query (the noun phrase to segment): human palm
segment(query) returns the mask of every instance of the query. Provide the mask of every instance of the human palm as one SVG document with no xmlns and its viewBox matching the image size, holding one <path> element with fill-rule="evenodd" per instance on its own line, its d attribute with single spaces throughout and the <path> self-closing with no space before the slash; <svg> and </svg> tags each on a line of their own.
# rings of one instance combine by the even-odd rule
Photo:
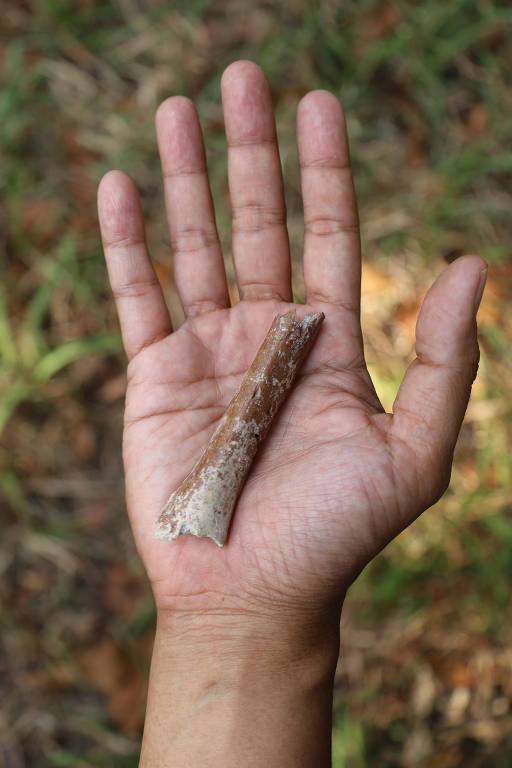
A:
<svg viewBox="0 0 512 768">
<path fill-rule="evenodd" d="M 251 606 L 255 610 L 327 604 L 342 596 L 355 576 L 371 557 L 443 492 L 448 479 L 453 449 L 468 398 L 477 360 L 475 302 L 485 267 L 480 257 L 467 257 L 448 268 L 428 293 L 418 325 L 417 359 L 407 372 L 392 414 L 384 413 L 365 367 L 359 318 L 360 263 L 357 218 L 342 109 L 333 95 L 320 91 L 307 94 L 298 110 L 298 137 L 305 219 L 304 270 L 307 305 L 290 304 L 290 263 L 280 167 L 268 87 L 260 69 L 248 62 L 238 62 L 227 69 L 222 82 L 233 215 L 233 251 L 241 301 L 231 308 L 214 219 L 197 116 L 191 102 L 178 96 L 163 103 L 156 118 L 177 284 L 186 315 L 184 325 L 172 333 L 168 312 L 146 251 L 139 202 L 133 185 L 126 175 L 113 171 L 103 180 L 98 197 L 103 240 L 129 362 L 124 444 L 127 502 L 135 536 L 160 608 L 193 600 L 202 610 Z M 322 310 L 326 317 L 316 342 L 258 454 L 238 502 L 226 546 L 219 550 L 211 540 L 185 535 L 170 543 L 154 539 L 153 525 L 160 508 L 196 462 L 252 360 L 275 315 L 295 307 L 299 315 Z"/>
</svg>

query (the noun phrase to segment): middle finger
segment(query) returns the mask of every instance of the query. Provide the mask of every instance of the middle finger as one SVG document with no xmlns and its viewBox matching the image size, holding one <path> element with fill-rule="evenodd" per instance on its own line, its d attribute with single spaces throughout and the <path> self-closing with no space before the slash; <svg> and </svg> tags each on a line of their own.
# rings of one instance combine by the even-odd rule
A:
<svg viewBox="0 0 512 768">
<path fill-rule="evenodd" d="M 234 260 L 241 299 L 256 300 L 273 298 L 287 301 L 291 300 L 290 259 L 282 175 L 269 87 L 263 71 L 253 62 L 240 61 L 228 66 L 222 77 L 222 95 L 228 151 L 228 171 L 233 220 L 232 243 Z"/>
</svg>

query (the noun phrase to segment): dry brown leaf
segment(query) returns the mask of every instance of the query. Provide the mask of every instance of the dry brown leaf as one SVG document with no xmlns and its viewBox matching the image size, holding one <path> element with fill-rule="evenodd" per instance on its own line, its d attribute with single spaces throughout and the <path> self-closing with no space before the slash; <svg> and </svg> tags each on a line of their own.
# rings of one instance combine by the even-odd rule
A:
<svg viewBox="0 0 512 768">
<path fill-rule="evenodd" d="M 375 265 L 365 261 L 362 266 L 362 281 L 361 292 L 363 296 L 374 295 L 378 295 L 390 288 L 393 284 L 393 281 L 390 275 Z"/>
<path fill-rule="evenodd" d="M 482 102 L 475 104 L 467 111 L 465 122 L 466 133 L 468 137 L 472 139 L 476 138 L 484 133 L 487 127 L 488 121 L 488 117 L 486 107 Z"/>
<path fill-rule="evenodd" d="M 389 2 L 379 3 L 375 11 L 372 13 L 362 17 L 363 40 L 366 45 L 383 38 L 389 35 L 395 28 L 400 20 L 400 12 L 396 5 Z"/>
<path fill-rule="evenodd" d="M 96 437 L 96 432 L 94 428 L 91 424 L 84 422 L 73 427 L 71 431 L 71 444 L 74 452 L 78 459 L 84 462 L 89 461 L 94 455 L 97 446 Z"/>
<path fill-rule="evenodd" d="M 133 573 L 122 563 L 115 563 L 111 565 L 106 574 L 103 596 L 106 607 L 117 614 L 125 616 L 129 616 L 133 614 L 140 601 L 146 597 L 148 593 L 148 586 L 146 581 L 140 576 Z"/>
<path fill-rule="evenodd" d="M 107 637 L 99 641 L 95 646 L 84 651 L 80 656 L 80 662 L 87 679 L 106 696 L 109 715 L 122 731 L 128 734 L 133 734 L 138 732 L 143 722 L 145 706 L 145 682 L 139 670 L 132 665 L 126 653 L 111 638 Z"/>
<path fill-rule="evenodd" d="M 117 376 L 109 379 L 102 385 L 98 391 L 98 396 L 101 401 L 105 403 L 112 403 L 124 397 L 126 390 L 127 381 L 125 373 L 122 373 Z"/>
</svg>

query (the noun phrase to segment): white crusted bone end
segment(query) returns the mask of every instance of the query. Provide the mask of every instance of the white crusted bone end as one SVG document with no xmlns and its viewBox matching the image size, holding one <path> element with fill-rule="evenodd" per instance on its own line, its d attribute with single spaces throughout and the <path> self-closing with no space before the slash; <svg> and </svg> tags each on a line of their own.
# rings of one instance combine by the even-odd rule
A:
<svg viewBox="0 0 512 768">
<path fill-rule="evenodd" d="M 232 454 L 229 458 L 224 455 L 224 461 L 201 469 L 190 483 L 192 475 L 188 478 L 189 482 L 179 487 L 170 497 L 162 510 L 155 524 L 155 537 L 166 540 L 173 540 L 182 534 L 189 533 L 201 537 L 210 537 L 220 546 L 224 546 L 230 521 L 240 488 L 240 484 L 237 477 L 237 462 L 232 460 L 236 458 Z"/>
<path fill-rule="evenodd" d="M 154 534 L 157 539 L 171 541 L 176 539 L 183 534 L 192 534 L 198 537 L 209 537 L 220 547 L 224 546 L 230 521 L 216 520 L 215 510 L 205 506 L 200 514 L 191 519 L 189 508 L 184 509 L 180 501 L 174 506 L 172 495 L 168 502 L 155 522 L 154 529 Z"/>
</svg>

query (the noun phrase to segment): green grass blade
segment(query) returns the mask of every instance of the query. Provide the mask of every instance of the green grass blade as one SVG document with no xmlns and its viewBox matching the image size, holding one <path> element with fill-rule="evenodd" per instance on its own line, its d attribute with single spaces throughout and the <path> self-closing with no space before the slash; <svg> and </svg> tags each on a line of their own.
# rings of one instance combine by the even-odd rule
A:
<svg viewBox="0 0 512 768">
<path fill-rule="evenodd" d="M 82 339 L 78 339 L 65 343 L 49 352 L 41 358 L 34 368 L 33 372 L 36 379 L 40 381 L 47 381 L 50 379 L 64 367 L 86 355 L 95 354 L 101 354 L 119 351 L 121 347 L 120 336 L 112 334 L 105 334 Z"/>
<path fill-rule="evenodd" d="M 7 303 L 3 291 L 0 291 L 0 358 L 7 368 L 12 367 L 16 364 L 18 355 L 12 330 L 7 311 Z"/>
</svg>

